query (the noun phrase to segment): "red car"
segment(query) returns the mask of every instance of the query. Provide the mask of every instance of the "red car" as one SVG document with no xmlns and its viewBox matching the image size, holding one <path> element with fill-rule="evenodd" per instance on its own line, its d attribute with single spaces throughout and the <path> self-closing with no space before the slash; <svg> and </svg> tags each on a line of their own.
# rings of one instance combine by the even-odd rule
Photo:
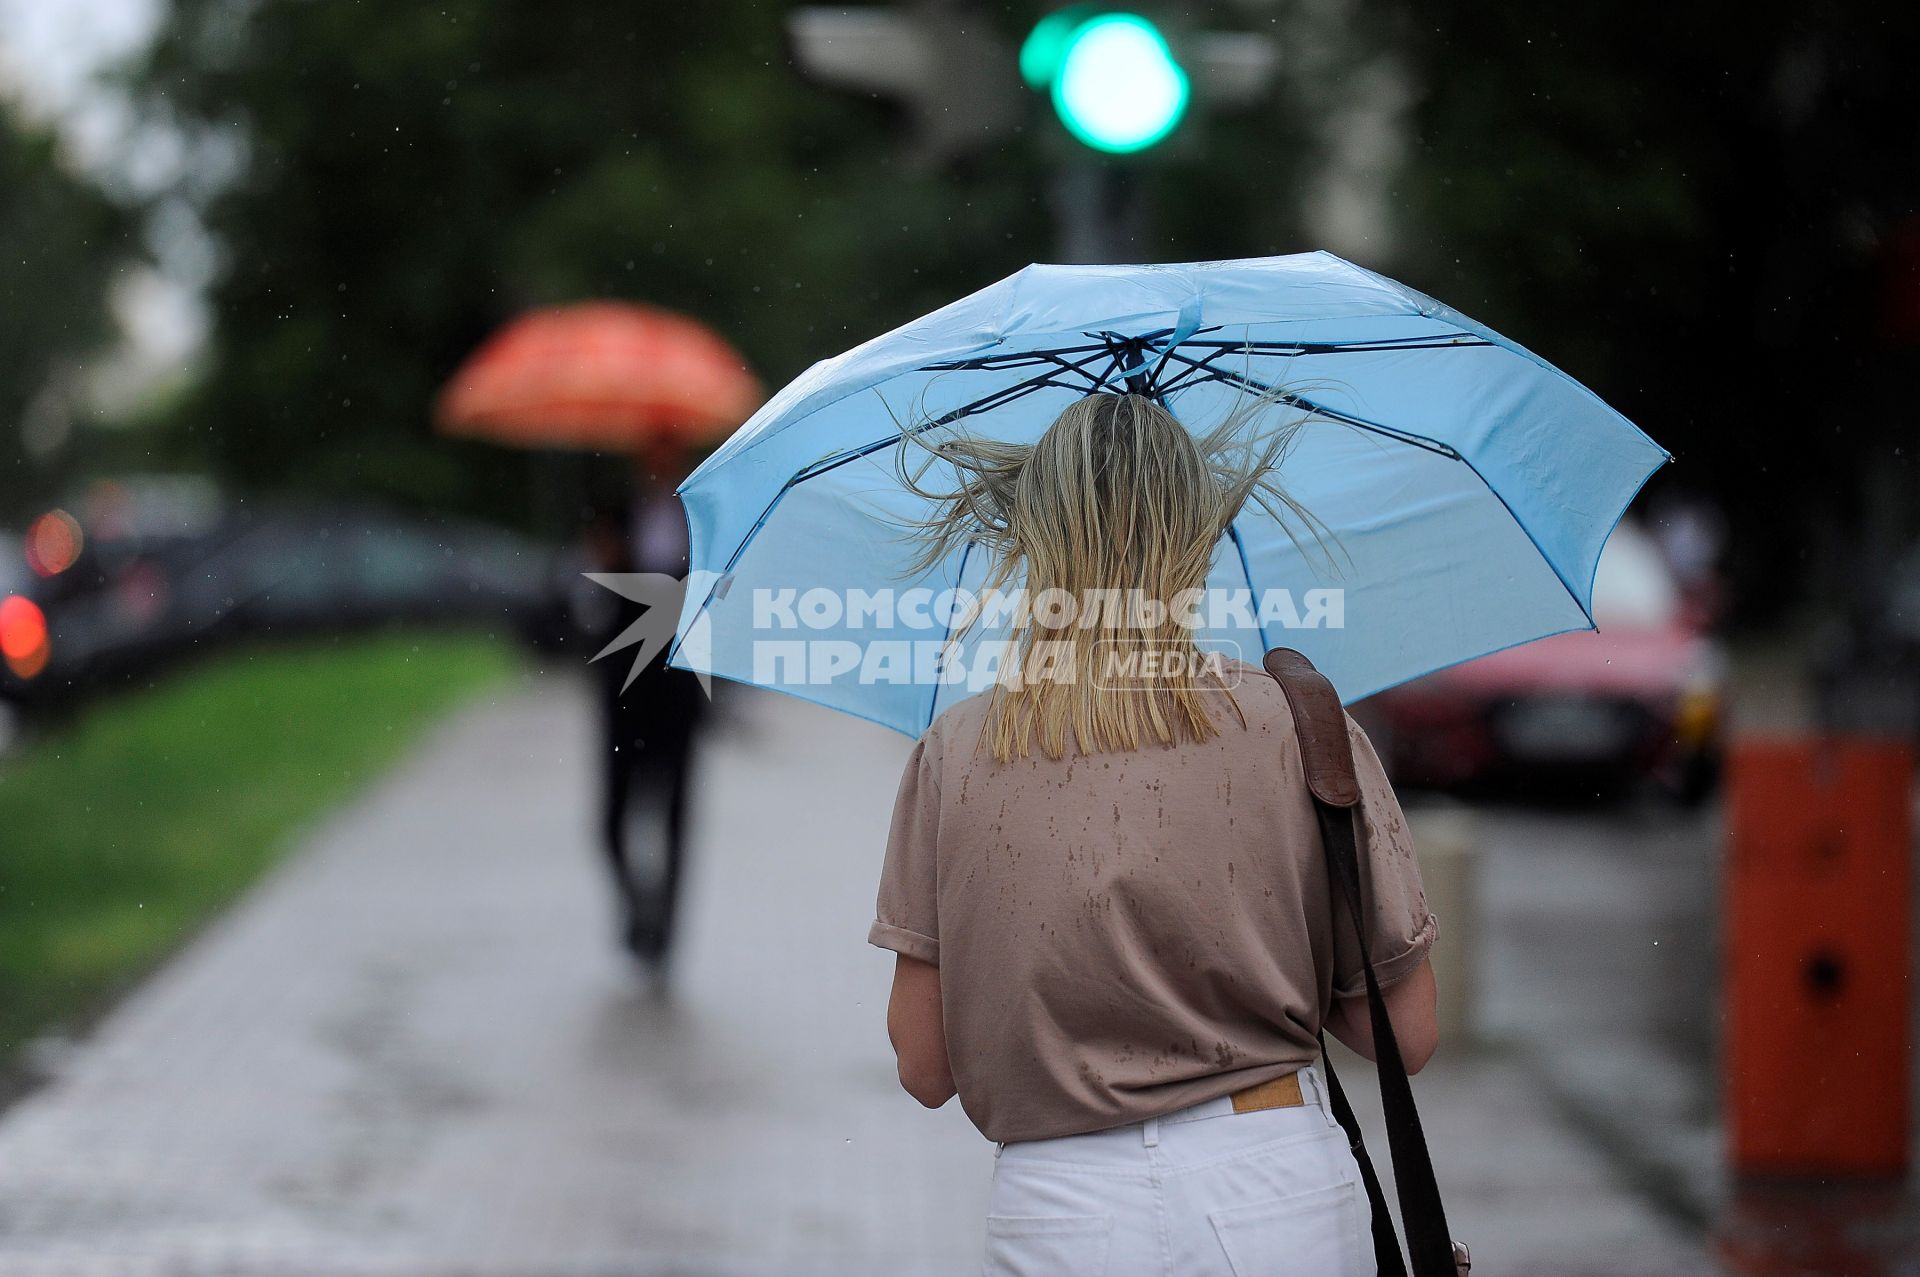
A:
<svg viewBox="0 0 1920 1277">
<path fill-rule="evenodd" d="M 1623 523 L 1607 543 L 1596 578 L 1593 600 L 1598 630 L 1564 634 L 1501 651 L 1382 693 L 1355 707 L 1396 783 L 1451 789 L 1480 782 L 1571 781 L 1617 791 L 1644 777 L 1682 800 L 1697 801 L 1710 792 L 1718 771 L 1725 656 L 1698 624 L 1655 546 L 1638 528 Z"/>
</svg>

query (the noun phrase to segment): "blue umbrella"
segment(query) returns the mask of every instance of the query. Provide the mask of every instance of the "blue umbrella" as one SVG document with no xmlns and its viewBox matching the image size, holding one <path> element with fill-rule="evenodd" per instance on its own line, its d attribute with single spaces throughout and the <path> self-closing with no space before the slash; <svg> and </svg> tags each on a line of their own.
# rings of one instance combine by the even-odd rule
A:
<svg viewBox="0 0 1920 1277">
<path fill-rule="evenodd" d="M 1417 291 L 1322 252 L 1281 257 L 1176 265 L 1034 266 L 807 370 L 761 408 L 680 486 L 690 524 L 693 569 L 670 662 L 680 667 L 772 687 L 918 735 L 942 709 L 993 677 L 988 649 L 1006 641 L 1005 615 L 958 626 L 958 653 L 945 663 L 928 659 L 955 631 L 957 611 L 988 576 L 987 554 L 967 547 L 918 574 L 902 528 L 925 504 L 899 482 L 901 432 L 964 428 L 972 437 L 1032 443 L 1072 401 L 1095 390 L 1150 394 L 1197 430 L 1255 393 L 1304 420 L 1278 478 L 1333 536 L 1331 557 L 1250 501 L 1217 548 L 1207 586 L 1214 599 L 1197 634 L 1198 646 L 1254 661 L 1273 645 L 1301 649 L 1350 701 L 1497 649 L 1592 625 L 1590 595 L 1599 552 L 1633 496 L 1669 454 L 1590 391 L 1522 347 Z"/>
</svg>

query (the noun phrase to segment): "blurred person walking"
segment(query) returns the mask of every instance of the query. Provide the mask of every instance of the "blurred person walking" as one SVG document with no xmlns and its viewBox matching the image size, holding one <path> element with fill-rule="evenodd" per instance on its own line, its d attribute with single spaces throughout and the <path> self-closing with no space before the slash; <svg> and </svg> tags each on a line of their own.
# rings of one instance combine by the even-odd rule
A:
<svg viewBox="0 0 1920 1277">
<path fill-rule="evenodd" d="M 685 514 L 671 487 L 688 455 L 742 422 L 760 401 L 761 389 L 738 353 L 713 330 L 687 316 L 646 304 L 602 299 L 526 311 L 497 331 L 450 376 L 435 405 L 436 426 L 446 433 L 524 447 L 632 454 L 641 475 L 630 496 L 604 505 L 586 530 L 588 556 L 599 573 L 686 575 L 688 554 Z M 690 773 L 706 700 L 696 677 L 652 661 L 630 675 L 626 661 L 599 662 L 602 730 L 601 827 L 620 908 L 620 935 L 635 957 L 658 968 L 668 954 L 685 854 Z M 616 591 L 594 602 L 616 608 L 610 626 L 597 634 L 603 648 L 645 612 Z M 599 629 L 576 611 L 586 630 Z"/>
<path fill-rule="evenodd" d="M 987 1229 L 987 1273 L 1148 1277 L 1370 1274 L 1377 1271 L 1368 1194 L 1317 1060 L 1322 1029 L 1370 1059 L 1375 1051 L 1360 944 L 1365 943 L 1408 1071 L 1418 1071 L 1438 1044 L 1430 954 L 1435 935 L 1401 810 L 1363 731 L 1333 705 L 1357 769 L 1367 935 L 1358 938 L 1337 908 L 1288 695 L 1256 665 L 1205 661 L 1181 625 L 1045 624 L 1039 610 L 1017 641 L 1021 667 L 1033 669 L 1048 644 L 1047 675 L 1014 676 L 943 711 L 916 744 L 899 787 L 869 941 L 898 955 L 887 1021 L 904 1089 L 929 1108 L 955 1097 L 997 1150 Z M 1215 548 L 1247 501 L 1314 526 L 1272 477 L 1292 428 L 1247 436 L 1245 412 L 1200 437 L 1143 395 L 1095 393 L 1070 404 L 1032 446 L 953 438 L 925 446 L 951 489 L 924 487 L 928 467 L 901 477 L 933 506 L 918 528 L 928 564 L 965 542 L 993 553 L 985 590 L 1022 578 L 1031 598 L 1056 588 L 1083 602 L 1111 589 L 1169 602 L 1203 586 Z M 1125 660 L 1152 650 L 1162 676 Z"/>
<path fill-rule="evenodd" d="M 1669 488 L 1652 504 L 1648 522 L 1659 549 L 1679 585 L 1689 619 L 1696 628 L 1707 629 L 1719 623 L 1727 607 L 1727 587 L 1722 568 L 1727 536 L 1725 515 L 1709 497 Z"/>
<path fill-rule="evenodd" d="M 596 661 L 601 705 L 602 745 L 600 831 L 616 893 L 621 941 L 633 956 L 656 970 L 663 968 L 670 949 L 686 855 L 690 790 L 697 742 L 709 706 L 696 675 L 651 660 L 636 672 L 622 659 Z M 599 572 L 654 573 L 680 579 L 687 572 L 688 548 L 685 516 L 657 457 L 636 484 L 630 499 L 605 510 L 589 532 L 589 551 Z M 642 609 L 623 598 L 600 642 L 609 642 L 636 621 Z"/>
</svg>

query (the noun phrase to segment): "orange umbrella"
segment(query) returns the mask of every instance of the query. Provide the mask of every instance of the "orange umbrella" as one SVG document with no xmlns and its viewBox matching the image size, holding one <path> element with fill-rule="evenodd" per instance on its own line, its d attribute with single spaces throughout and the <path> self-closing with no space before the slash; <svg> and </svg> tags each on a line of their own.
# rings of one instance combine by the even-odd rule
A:
<svg viewBox="0 0 1920 1277">
<path fill-rule="evenodd" d="M 667 310 L 636 304 L 600 301 L 532 311 L 512 321 L 486 341 L 450 379 L 435 404 L 435 424 L 445 432 L 524 446 L 637 451 L 663 444 L 695 444 L 721 437 L 745 420 L 762 400 L 761 388 L 736 351 L 703 324 Z"/>
</svg>

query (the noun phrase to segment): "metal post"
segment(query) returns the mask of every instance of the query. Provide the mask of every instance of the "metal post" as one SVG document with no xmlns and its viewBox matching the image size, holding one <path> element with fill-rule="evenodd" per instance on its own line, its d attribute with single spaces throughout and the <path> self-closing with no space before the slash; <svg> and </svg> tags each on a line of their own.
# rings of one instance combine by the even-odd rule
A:
<svg viewBox="0 0 1920 1277">
<path fill-rule="evenodd" d="M 1053 187 L 1057 261 L 1068 264 L 1103 264 L 1139 260 L 1143 255 L 1137 247 L 1144 234 L 1144 202 L 1132 173 L 1090 155 L 1077 155 L 1063 162 L 1056 171 Z"/>
</svg>

